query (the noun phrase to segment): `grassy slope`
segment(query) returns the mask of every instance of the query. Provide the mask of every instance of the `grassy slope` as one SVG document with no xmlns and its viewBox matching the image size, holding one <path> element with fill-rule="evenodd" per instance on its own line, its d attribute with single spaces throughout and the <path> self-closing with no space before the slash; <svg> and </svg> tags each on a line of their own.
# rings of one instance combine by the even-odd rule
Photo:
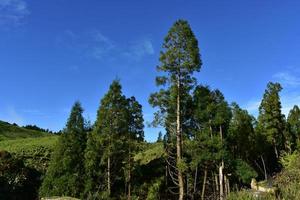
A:
<svg viewBox="0 0 300 200">
<path fill-rule="evenodd" d="M 32 130 L 27 129 L 17 126 L 11 124 L 0 120 L 0 141 L 3 140 L 13 139 L 26 138 L 40 137 L 47 136 L 48 134 L 43 132 Z"/>
<path fill-rule="evenodd" d="M 0 150 L 5 150 L 12 153 L 19 153 L 26 152 L 34 154 L 32 153 L 35 153 L 31 151 L 33 151 L 40 148 L 44 148 L 48 149 L 53 150 L 56 142 L 58 138 L 58 136 L 46 136 L 48 137 L 33 138 L 29 138 L 9 140 L 0 141 Z"/>
<path fill-rule="evenodd" d="M 30 130 L 10 124 L 6 122 L 0 121 L 0 151 L 4 150 L 9 152 L 24 160 L 25 164 L 30 167 L 37 169 L 39 171 L 44 172 L 47 168 L 50 157 L 55 147 L 55 145 L 58 139 L 58 136 L 53 135 L 46 133 L 34 130 Z"/>
<path fill-rule="evenodd" d="M 0 151 L 5 150 L 15 155 L 19 158 L 23 160 L 24 160 L 25 165 L 34 168 L 43 173 L 46 171 L 51 155 L 54 149 L 59 136 L 46 136 L 48 137 L 26 138 L 0 141 Z"/>
</svg>

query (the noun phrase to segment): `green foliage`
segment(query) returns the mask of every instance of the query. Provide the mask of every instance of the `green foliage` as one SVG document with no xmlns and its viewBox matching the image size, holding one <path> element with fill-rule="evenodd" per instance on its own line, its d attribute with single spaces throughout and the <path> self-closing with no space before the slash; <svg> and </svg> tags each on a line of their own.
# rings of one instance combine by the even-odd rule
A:
<svg viewBox="0 0 300 200">
<path fill-rule="evenodd" d="M 19 126 L 15 124 L 11 124 L 3 121 L 0 121 L 0 141 L 5 140 L 12 139 L 29 138 L 38 137 L 49 136 L 49 134 L 40 131 L 27 129 Z"/>
<path fill-rule="evenodd" d="M 298 152 L 294 152 L 293 154 L 289 155 L 287 154 L 282 156 L 281 161 L 284 167 L 283 171 L 277 177 L 275 181 L 275 182 L 278 186 L 282 199 L 287 199 L 285 200 L 292 199 L 298 199 L 300 195 L 300 157 Z"/>
<path fill-rule="evenodd" d="M 287 120 L 287 130 L 285 136 L 285 137 L 287 141 L 288 149 L 292 152 L 297 148 L 297 144 L 299 144 L 300 140 L 300 111 L 299 107 L 295 105 L 290 111 Z"/>
<path fill-rule="evenodd" d="M 37 170 L 42 173 L 45 173 L 46 169 L 47 169 L 50 158 L 53 151 L 56 143 L 58 139 L 58 136 L 53 136 L 33 138 L 17 139 L 0 141 L 0 150 L 4 150 L 9 152 L 11 153 L 18 158 L 23 160 L 26 166 L 33 168 Z"/>
<path fill-rule="evenodd" d="M 38 192 L 39 181 L 40 175 L 35 169 L 29 168 L 24 165 L 23 161 L 13 156 L 5 151 L 0 151 L 0 199 L 12 200 L 16 199 L 20 199 L 29 200 L 36 199 L 38 195 L 37 190 Z"/>
<path fill-rule="evenodd" d="M 134 156 L 134 161 L 139 163 L 139 165 L 146 165 L 152 161 L 157 159 L 161 159 L 165 157 L 166 156 L 165 153 L 164 149 L 163 144 L 162 142 L 155 142 L 157 143 L 148 144 L 146 148 L 142 151 L 138 153 Z"/>
<path fill-rule="evenodd" d="M 82 116 L 83 110 L 79 102 L 76 102 L 73 107 L 69 118 L 67 122 L 66 127 L 62 135 L 59 137 L 57 145 L 55 146 L 55 150 L 52 156 L 50 164 L 40 190 L 40 195 L 44 197 L 53 196 L 66 196 L 79 197 L 83 191 L 84 181 L 84 165 L 83 163 L 84 159 L 84 155 L 83 155 L 86 143 L 86 136 L 84 124 L 84 120 Z"/>
<path fill-rule="evenodd" d="M 279 93 L 282 89 L 281 85 L 278 83 L 274 83 L 270 82 L 269 84 L 268 82 L 267 88 L 265 91 L 262 101 L 259 107 L 258 126 L 258 130 L 261 134 L 265 135 L 268 142 L 274 146 L 274 154 L 275 152 L 277 158 L 279 157 L 279 153 L 283 148 L 283 133 L 285 124 L 284 123 L 284 117 L 281 112 L 281 105 Z"/>
<path fill-rule="evenodd" d="M 240 159 L 236 160 L 236 169 L 235 173 L 240 180 L 245 184 L 250 184 L 252 178 L 256 178 L 258 175 L 256 171 L 248 164 L 244 161 Z"/>
<path fill-rule="evenodd" d="M 254 191 L 241 190 L 243 191 L 235 192 L 230 193 L 227 199 L 228 200 L 273 200 L 276 198 L 271 194 L 259 193 L 255 193 Z"/>
<path fill-rule="evenodd" d="M 87 148 L 85 152 L 85 166 L 87 178 L 85 189 L 85 196 L 95 194 L 99 191 L 105 192 L 105 194 L 112 198 L 125 196 L 129 188 L 124 189 L 123 185 L 129 185 L 133 187 L 132 180 L 134 168 L 133 157 L 136 152 L 139 148 L 138 144 L 144 140 L 144 126 L 141 106 L 134 97 L 128 99 L 123 95 L 119 81 L 113 81 L 108 91 L 101 101 L 101 104 L 98 110 L 97 117 L 94 130 L 88 135 Z"/>
<path fill-rule="evenodd" d="M 253 126 L 254 120 L 252 116 L 250 116 L 246 110 L 242 110 L 236 103 L 232 103 L 232 116 L 233 116 L 230 123 L 228 139 L 228 145 L 231 151 L 235 157 L 247 160 L 251 159 L 253 157 L 257 157 L 252 155 L 255 154 L 255 135 Z"/>
<path fill-rule="evenodd" d="M 163 178 L 159 178 L 154 181 L 153 182 L 149 188 L 149 189 L 146 200 L 155 200 L 160 199 L 161 186 L 163 181 Z"/>
</svg>

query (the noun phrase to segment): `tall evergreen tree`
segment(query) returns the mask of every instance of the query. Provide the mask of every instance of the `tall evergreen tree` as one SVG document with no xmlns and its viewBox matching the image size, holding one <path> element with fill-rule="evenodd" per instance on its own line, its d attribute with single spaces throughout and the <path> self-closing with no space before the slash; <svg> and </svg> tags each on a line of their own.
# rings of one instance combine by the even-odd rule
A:
<svg viewBox="0 0 300 200">
<path fill-rule="evenodd" d="M 258 125 L 258 129 L 260 133 L 266 136 L 268 142 L 273 146 L 275 155 L 278 160 L 280 154 L 280 150 L 282 150 L 284 141 L 283 142 L 284 120 L 284 116 L 281 112 L 281 103 L 279 94 L 282 89 L 281 85 L 278 83 L 274 83 L 270 82 L 267 86 L 263 98 L 259 107 Z"/>
<path fill-rule="evenodd" d="M 82 117 L 83 110 L 80 103 L 76 102 L 72 108 L 71 113 L 69 117 L 65 128 L 57 143 L 56 148 L 52 156 L 50 164 L 41 187 L 40 192 L 40 196 L 66 196 L 79 197 L 83 191 L 84 175 L 84 152 L 86 145 L 86 135 L 83 115 Z"/>
<path fill-rule="evenodd" d="M 108 91 L 101 101 L 100 107 L 97 113 L 97 118 L 93 132 L 89 135 L 88 140 L 86 154 L 86 160 L 87 180 L 86 191 L 93 193 L 101 192 L 104 198 L 109 198 L 113 191 L 115 196 L 116 195 L 121 192 L 119 186 L 124 184 L 122 167 L 122 163 L 124 156 L 122 153 L 123 151 L 125 137 L 128 129 L 128 120 L 126 108 L 127 102 L 125 97 L 122 93 L 119 81 L 113 81 Z"/>
<path fill-rule="evenodd" d="M 183 119 L 183 112 L 186 107 L 186 99 L 187 95 L 194 85 L 196 81 L 193 77 L 193 73 L 199 71 L 202 63 L 201 62 L 198 45 L 198 42 L 187 21 L 181 20 L 177 20 L 169 31 L 164 41 L 160 57 L 160 66 L 157 67 L 158 71 L 165 73 L 156 79 L 157 86 L 165 86 L 165 89 L 161 89 L 160 92 L 153 94 L 150 99 L 150 103 L 154 106 L 160 107 L 160 112 L 166 117 L 170 117 L 173 113 L 169 112 L 174 110 L 176 114 L 173 122 L 165 122 L 166 129 L 169 129 L 176 138 L 176 168 L 177 166 L 175 184 L 178 185 L 179 191 L 179 200 L 184 199 L 184 178 L 183 171 L 184 173 L 183 148 L 183 133 L 182 126 L 185 122 Z M 170 125 L 175 123 L 175 127 L 170 128 Z M 169 98 L 165 96 L 169 94 Z"/>
<path fill-rule="evenodd" d="M 119 198 L 126 195 L 128 199 L 131 199 L 132 193 L 133 170 L 134 168 L 133 157 L 138 149 L 138 143 L 144 141 L 144 122 L 142 112 L 142 107 L 133 96 L 127 99 L 122 93 L 121 86 L 118 80 L 115 80 L 110 86 L 109 90 L 102 99 L 97 115 L 97 119 L 93 131 L 89 134 L 85 156 L 86 161 L 85 163 L 87 178 L 85 192 L 86 197 L 94 195 L 98 197 L 107 199 L 112 198 Z"/>
<path fill-rule="evenodd" d="M 289 149 L 290 151 L 294 151 L 299 144 L 300 136 L 300 110 L 298 106 L 296 104 L 290 111 L 287 120 L 287 131 L 286 140 L 288 141 Z"/>
<path fill-rule="evenodd" d="M 229 145 L 229 147 L 234 157 L 237 158 L 245 160 L 249 160 L 252 155 L 252 149 L 255 147 L 253 143 L 254 141 L 255 135 L 254 131 L 253 122 L 254 118 L 250 115 L 249 115 L 247 111 L 242 109 L 235 103 L 231 104 L 232 110 L 232 118 L 230 122 L 229 133 L 228 141 Z"/>
<path fill-rule="evenodd" d="M 125 165 L 124 170 L 125 168 L 125 176 L 127 188 L 127 199 L 130 200 L 132 197 L 132 183 L 134 179 L 133 174 L 134 165 L 133 158 L 135 154 L 139 149 L 139 147 L 138 143 L 144 141 L 144 121 L 142 111 L 142 107 L 135 98 L 136 97 L 132 97 L 127 99 L 128 124 L 128 130 L 126 138 L 127 147 L 126 154 L 128 154 L 128 159 L 124 161 Z"/>
</svg>

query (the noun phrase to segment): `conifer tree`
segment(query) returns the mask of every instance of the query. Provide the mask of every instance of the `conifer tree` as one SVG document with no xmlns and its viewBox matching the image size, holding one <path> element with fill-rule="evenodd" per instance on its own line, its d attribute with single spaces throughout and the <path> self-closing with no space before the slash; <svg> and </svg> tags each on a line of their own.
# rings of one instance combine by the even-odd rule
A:
<svg viewBox="0 0 300 200">
<path fill-rule="evenodd" d="M 270 82 L 267 86 L 263 98 L 259 107 L 258 126 L 258 130 L 261 134 L 265 135 L 267 140 L 273 147 L 275 156 L 278 159 L 280 155 L 280 150 L 282 150 L 284 141 L 283 142 L 284 120 L 284 116 L 281 112 L 281 103 L 279 93 L 282 89 L 281 85 L 278 83 L 274 83 Z"/>
<path fill-rule="evenodd" d="M 41 187 L 40 192 L 40 196 L 64 196 L 79 197 L 83 191 L 84 175 L 84 152 L 86 145 L 86 134 L 85 130 L 84 119 L 82 115 L 83 111 L 80 103 L 76 102 L 72 108 L 71 113 L 69 117 L 65 128 L 59 139 L 54 152 L 52 156 L 50 164 Z"/>
<path fill-rule="evenodd" d="M 289 145 L 289 149 L 291 152 L 295 150 L 300 141 L 299 142 L 300 136 L 300 110 L 298 106 L 296 104 L 290 111 L 287 120 L 287 131 L 286 140 L 287 140 Z"/>
<path fill-rule="evenodd" d="M 182 126 L 185 122 L 183 120 L 183 112 L 186 107 L 186 97 L 188 96 L 189 92 L 193 87 L 196 81 L 193 77 L 193 73 L 199 71 L 202 63 L 201 62 L 199 53 L 198 42 L 187 21 L 182 20 L 178 20 L 173 25 L 165 38 L 160 56 L 160 66 L 157 67 L 158 71 L 163 72 L 162 76 L 157 77 L 156 82 L 158 86 L 164 86 L 166 87 L 159 92 L 151 95 L 150 102 L 154 107 L 158 106 L 160 109 L 160 115 L 164 115 L 165 119 L 172 116 L 173 112 L 176 113 L 171 122 L 163 122 L 166 127 L 176 139 L 175 141 L 176 155 L 176 178 L 173 179 L 178 188 L 179 196 L 179 200 L 184 199 L 184 175 L 183 146 L 183 133 Z"/>
<path fill-rule="evenodd" d="M 94 130 L 89 134 L 85 156 L 86 161 L 85 163 L 87 178 L 85 192 L 86 197 L 90 196 L 94 196 L 107 199 L 112 198 L 119 198 L 126 195 L 127 199 L 131 199 L 132 191 L 133 170 L 134 168 L 133 157 L 138 149 L 138 143 L 144 141 L 144 122 L 142 112 L 142 107 L 133 96 L 127 99 L 122 93 L 121 86 L 118 80 L 114 80 L 109 89 L 101 101 L 101 104 L 97 113 L 97 119 L 94 126 Z"/>
<path fill-rule="evenodd" d="M 249 160 L 253 151 L 252 151 L 254 147 L 255 147 L 253 143 L 255 138 L 253 124 L 254 118 L 250 115 L 249 115 L 247 111 L 240 108 L 238 104 L 234 103 L 233 102 L 231 106 L 232 108 L 232 118 L 230 122 L 229 133 L 228 141 L 229 147 L 234 157 L 237 158 L 245 160 Z"/>
<path fill-rule="evenodd" d="M 128 124 L 128 131 L 126 135 L 126 139 L 127 149 L 125 150 L 128 158 L 124 160 L 125 178 L 127 187 L 127 199 L 130 200 L 132 197 L 132 185 L 134 164 L 133 161 L 133 157 L 138 150 L 139 150 L 139 145 L 137 144 L 144 141 L 144 121 L 142 111 L 142 107 L 135 98 L 136 97 L 132 97 L 127 99 Z"/>
<path fill-rule="evenodd" d="M 88 136 L 87 148 L 85 156 L 86 162 L 87 182 L 86 189 L 86 193 L 95 193 L 100 192 L 101 198 L 109 198 L 112 194 L 112 190 L 116 196 L 121 192 L 119 185 L 124 185 L 124 179 L 119 177 L 123 177 L 122 164 L 124 156 L 123 152 L 124 143 L 128 129 L 127 104 L 126 99 L 121 90 L 121 86 L 118 80 L 115 80 L 110 86 L 109 90 L 101 101 L 101 104 L 97 113 L 97 118 L 93 132 Z"/>
</svg>

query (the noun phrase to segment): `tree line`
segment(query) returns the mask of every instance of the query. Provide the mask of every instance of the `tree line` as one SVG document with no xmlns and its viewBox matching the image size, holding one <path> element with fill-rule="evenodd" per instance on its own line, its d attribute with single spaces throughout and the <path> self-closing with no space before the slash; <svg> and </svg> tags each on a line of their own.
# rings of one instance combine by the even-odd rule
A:
<svg viewBox="0 0 300 200">
<path fill-rule="evenodd" d="M 268 179 L 282 169 L 279 160 L 281 156 L 292 153 L 298 148 L 300 133 L 300 109 L 295 105 L 286 118 L 281 111 L 280 92 L 282 88 L 279 83 L 268 83 L 260 105 L 257 119 L 243 109 L 236 103 L 229 104 L 220 90 L 211 88 L 197 83 L 195 75 L 202 68 L 202 63 L 197 40 L 188 22 L 184 20 L 178 20 L 173 25 L 165 38 L 160 55 L 160 63 L 157 69 L 159 74 L 155 79 L 158 91 L 150 95 L 149 102 L 157 111 L 154 115 L 153 126 L 161 126 L 165 128 L 165 134 L 160 133 L 157 142 L 153 144 L 147 143 L 144 139 L 144 122 L 141 104 L 133 97 L 123 96 L 121 84 L 118 80 L 113 81 L 100 103 L 96 121 L 92 126 L 83 119 L 83 109 L 80 103 L 76 102 L 72 109 L 65 128 L 62 132 L 40 190 L 40 196 L 69 196 L 87 199 L 181 199 L 225 199 L 230 192 L 250 185 L 251 178 Z"/>
</svg>

